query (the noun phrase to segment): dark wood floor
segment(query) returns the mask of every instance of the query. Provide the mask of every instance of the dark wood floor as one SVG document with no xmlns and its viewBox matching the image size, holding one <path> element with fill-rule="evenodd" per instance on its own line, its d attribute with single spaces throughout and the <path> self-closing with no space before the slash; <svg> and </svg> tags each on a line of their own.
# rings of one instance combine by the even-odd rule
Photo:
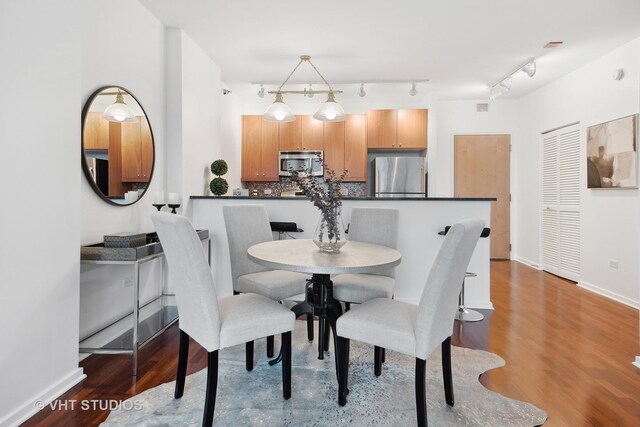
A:
<svg viewBox="0 0 640 427">
<path fill-rule="evenodd" d="M 455 345 L 488 350 L 506 359 L 506 366 L 483 374 L 480 381 L 491 389 L 513 398 L 528 401 L 547 411 L 549 419 L 544 426 L 640 426 L 640 372 L 630 364 L 636 355 L 640 355 L 638 311 L 576 287 L 573 283 L 514 262 L 492 261 L 492 299 L 495 308 L 482 322 L 457 325 L 453 341 Z M 141 351 L 138 380 L 130 376 L 131 362 L 128 356 L 91 356 L 81 363 L 87 375 L 86 379 L 59 399 L 124 400 L 145 390 L 174 379 L 177 362 L 178 330 L 175 325 Z M 52 411 L 46 408 L 23 425 L 89 426 L 98 424 L 106 419 L 109 411 Z M 187 374 L 202 370 L 206 365 L 206 352 L 192 343 Z"/>
</svg>

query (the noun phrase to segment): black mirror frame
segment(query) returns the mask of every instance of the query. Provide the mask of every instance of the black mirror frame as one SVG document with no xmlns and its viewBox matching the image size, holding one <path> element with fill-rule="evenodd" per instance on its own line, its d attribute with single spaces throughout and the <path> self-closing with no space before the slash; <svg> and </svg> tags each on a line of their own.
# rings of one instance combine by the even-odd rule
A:
<svg viewBox="0 0 640 427">
<path fill-rule="evenodd" d="M 87 100 L 83 108 L 81 118 L 81 159 L 82 167 L 85 177 L 96 194 L 103 200 L 109 204 L 114 206 L 123 207 L 132 206 L 142 199 L 148 190 L 154 175 L 156 160 L 155 139 L 150 121 L 145 109 L 136 97 L 130 91 L 123 87 L 118 85 L 106 85 L 95 90 Z M 85 145 L 84 132 L 87 115 L 90 107 L 97 96 L 103 91 L 110 88 L 116 88 L 125 92 L 135 100 L 145 115 L 148 124 L 152 142 L 153 158 L 153 162 L 147 186 L 138 199 L 132 203 L 124 204 L 117 203 L 112 200 L 106 195 L 104 195 L 93 180 L 89 168 L 85 159 Z"/>
</svg>

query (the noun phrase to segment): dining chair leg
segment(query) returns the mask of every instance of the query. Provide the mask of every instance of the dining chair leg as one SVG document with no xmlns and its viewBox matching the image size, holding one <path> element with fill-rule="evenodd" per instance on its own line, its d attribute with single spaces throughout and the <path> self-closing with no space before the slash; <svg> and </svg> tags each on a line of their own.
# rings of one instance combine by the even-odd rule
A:
<svg viewBox="0 0 640 427">
<path fill-rule="evenodd" d="M 443 379 L 446 403 L 451 407 L 455 406 L 454 405 L 454 396 L 452 376 L 451 359 L 451 337 L 449 337 L 442 342 L 442 361 Z"/>
<path fill-rule="evenodd" d="M 417 414 L 417 423 L 418 427 L 426 427 L 428 424 L 427 417 L 426 394 L 425 384 L 426 366 L 426 360 L 416 358 L 415 373 L 415 391 Z"/>
<path fill-rule="evenodd" d="M 382 347 L 374 346 L 374 372 L 375 376 L 380 376 L 381 374 L 382 362 L 382 353 L 384 349 Z"/>
<path fill-rule="evenodd" d="M 328 321 L 324 322 L 324 332 L 323 330 L 324 335 L 324 339 L 323 344 L 324 342 L 324 351 L 329 351 L 329 347 L 330 335 L 331 331 L 330 330 L 330 325 Z"/>
<path fill-rule="evenodd" d="M 248 371 L 252 371 L 253 369 L 253 359 L 254 345 L 254 341 L 250 341 L 246 343 L 246 370 Z"/>
<path fill-rule="evenodd" d="M 339 366 L 339 385 L 338 402 L 340 406 L 344 406 L 347 402 L 348 386 L 349 353 L 350 342 L 348 338 L 338 337 L 337 342 Z"/>
<path fill-rule="evenodd" d="M 283 396 L 286 401 L 291 397 L 291 331 L 282 334 L 282 369 L 283 391 Z"/>
<path fill-rule="evenodd" d="M 217 390 L 218 370 L 218 351 L 208 352 L 208 360 L 207 379 L 205 405 L 203 419 L 203 427 L 209 427 L 213 425 L 213 422 Z"/>
<path fill-rule="evenodd" d="M 272 358 L 274 354 L 274 336 L 272 335 L 267 337 L 267 356 L 268 358 Z"/>
<path fill-rule="evenodd" d="M 350 302 L 346 302 L 344 303 L 345 305 L 345 312 L 349 311 L 351 307 L 351 303 Z"/>
<path fill-rule="evenodd" d="M 381 357 L 381 362 L 384 364 L 386 361 L 386 349 L 384 348 L 382 348 Z"/>
<path fill-rule="evenodd" d="M 189 343 L 189 336 L 185 331 L 180 330 L 180 335 L 179 352 L 177 373 L 175 391 L 174 395 L 177 400 L 183 396 L 186 374 L 187 363 L 188 359 Z"/>
<path fill-rule="evenodd" d="M 308 314 L 306 315 L 307 321 L 307 332 L 309 342 L 314 340 L 314 318 L 312 314 Z"/>
</svg>

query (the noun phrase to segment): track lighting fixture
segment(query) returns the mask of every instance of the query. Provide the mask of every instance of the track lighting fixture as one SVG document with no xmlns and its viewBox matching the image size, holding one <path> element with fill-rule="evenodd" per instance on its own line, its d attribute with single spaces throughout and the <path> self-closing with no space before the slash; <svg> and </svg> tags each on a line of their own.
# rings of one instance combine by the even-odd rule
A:
<svg viewBox="0 0 640 427">
<path fill-rule="evenodd" d="M 309 98 L 313 98 L 315 93 L 314 93 L 313 89 L 312 84 L 309 84 L 309 85 L 308 89 L 304 88 L 305 94 L 303 95 Z"/>
<path fill-rule="evenodd" d="M 261 84 L 260 83 L 259 89 L 257 93 L 258 97 L 263 98 L 264 98 L 265 94 L 265 89 L 263 85 Z"/>
<path fill-rule="evenodd" d="M 413 82 L 410 90 L 409 93 L 410 96 L 416 96 L 418 92 L 416 88 L 416 84 L 417 83 Z"/>
<path fill-rule="evenodd" d="M 358 91 L 358 96 L 360 97 L 364 97 L 366 96 L 366 92 L 364 88 L 364 83 L 361 83 L 360 87 Z"/>
<path fill-rule="evenodd" d="M 506 92 L 510 91 L 512 84 L 512 77 L 520 71 L 522 71 L 527 74 L 530 78 L 534 76 L 536 72 L 537 68 L 535 58 L 531 58 L 523 63 L 519 65 L 509 73 L 497 82 L 489 87 L 489 99 L 494 100 L 501 95 Z"/>
</svg>

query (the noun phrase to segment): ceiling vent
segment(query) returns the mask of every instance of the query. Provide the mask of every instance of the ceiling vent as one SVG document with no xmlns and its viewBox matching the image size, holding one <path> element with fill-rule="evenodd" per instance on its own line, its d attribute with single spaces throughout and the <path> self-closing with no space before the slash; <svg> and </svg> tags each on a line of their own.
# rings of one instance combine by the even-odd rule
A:
<svg viewBox="0 0 640 427">
<path fill-rule="evenodd" d="M 555 48 L 560 46 L 564 44 L 563 43 L 562 41 L 551 41 L 544 45 L 543 48 L 547 49 L 551 48 Z"/>
<path fill-rule="evenodd" d="M 477 106 L 477 112 L 480 113 L 488 112 L 489 108 L 489 107 L 488 103 L 478 103 Z"/>
</svg>

